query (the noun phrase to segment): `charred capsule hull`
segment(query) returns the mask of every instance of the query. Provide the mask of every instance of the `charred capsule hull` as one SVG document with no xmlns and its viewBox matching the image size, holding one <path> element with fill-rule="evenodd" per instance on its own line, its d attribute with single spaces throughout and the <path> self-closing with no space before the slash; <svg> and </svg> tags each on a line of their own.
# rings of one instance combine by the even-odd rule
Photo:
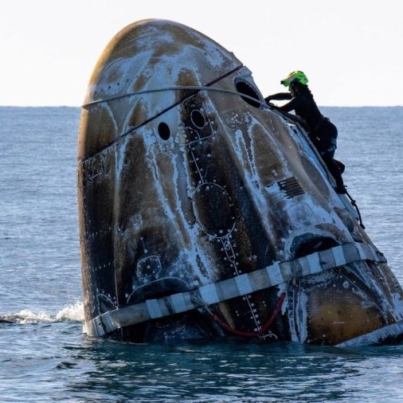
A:
<svg viewBox="0 0 403 403">
<path fill-rule="evenodd" d="M 78 197 L 85 318 L 87 334 L 137 342 L 148 341 L 165 342 L 196 338 L 231 336 L 335 345 L 371 344 L 399 340 L 403 330 L 403 293 L 386 262 L 360 225 L 353 207 L 345 196 L 337 195 L 333 189 L 333 180 L 300 127 L 266 106 L 249 70 L 231 53 L 204 35 L 178 23 L 162 20 L 144 20 L 126 27 L 106 47 L 93 72 L 81 118 L 78 153 Z"/>
</svg>

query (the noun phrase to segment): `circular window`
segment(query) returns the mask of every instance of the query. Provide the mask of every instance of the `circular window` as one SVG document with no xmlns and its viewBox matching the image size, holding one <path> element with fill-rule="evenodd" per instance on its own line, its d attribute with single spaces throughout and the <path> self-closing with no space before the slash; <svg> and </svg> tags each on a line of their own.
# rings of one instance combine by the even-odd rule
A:
<svg viewBox="0 0 403 403">
<path fill-rule="evenodd" d="M 160 137 L 164 140 L 168 140 L 170 136 L 170 131 L 169 127 L 166 123 L 162 122 L 158 125 L 158 133 Z"/>
<path fill-rule="evenodd" d="M 235 82 L 236 91 L 237 90 L 241 95 L 242 99 L 250 105 L 254 107 L 260 107 L 261 103 L 261 101 L 258 93 L 254 87 L 248 82 L 243 80 L 239 80 Z"/>
<path fill-rule="evenodd" d="M 191 113 L 191 120 L 195 127 L 196 126 L 198 128 L 202 128 L 204 127 L 206 123 L 205 119 L 203 115 L 200 111 L 195 109 Z"/>
</svg>

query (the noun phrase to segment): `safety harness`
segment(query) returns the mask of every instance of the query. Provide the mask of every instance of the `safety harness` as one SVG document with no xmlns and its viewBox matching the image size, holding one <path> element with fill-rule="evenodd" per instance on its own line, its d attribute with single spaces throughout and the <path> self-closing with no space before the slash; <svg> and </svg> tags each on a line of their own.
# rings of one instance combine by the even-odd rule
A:
<svg viewBox="0 0 403 403">
<path fill-rule="evenodd" d="M 371 261 L 377 263 L 386 263 L 385 256 L 372 245 L 356 242 L 351 242 L 289 261 L 275 262 L 267 267 L 214 283 L 208 284 L 195 289 L 155 299 L 148 299 L 143 302 L 124 306 L 105 312 L 86 323 L 86 332 L 91 336 L 102 336 L 124 327 L 185 312 L 250 294 L 289 282 L 293 278 L 298 278 L 316 274 L 341 266 L 359 261 Z"/>
</svg>

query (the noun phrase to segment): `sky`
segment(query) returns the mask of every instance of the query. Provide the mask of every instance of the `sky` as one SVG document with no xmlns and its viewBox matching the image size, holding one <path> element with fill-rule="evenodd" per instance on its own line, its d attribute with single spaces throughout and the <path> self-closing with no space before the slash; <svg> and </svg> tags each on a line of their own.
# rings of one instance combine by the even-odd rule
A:
<svg viewBox="0 0 403 403">
<path fill-rule="evenodd" d="M 0 72 L 0 106 L 80 106 L 83 102 L 90 76 L 101 53 L 111 39 L 124 27 L 136 21 L 149 18 L 169 19 L 184 24 L 205 34 L 233 53 L 252 73 L 255 82 L 264 96 L 284 90 L 279 82 L 293 70 L 303 70 L 308 77 L 309 85 L 317 103 L 322 106 L 403 106 L 402 56 L 403 20 L 400 0 L 339 0 L 335 1 L 305 0 L 205 0 L 201 1 L 173 0 L 0 0 Z"/>
</svg>

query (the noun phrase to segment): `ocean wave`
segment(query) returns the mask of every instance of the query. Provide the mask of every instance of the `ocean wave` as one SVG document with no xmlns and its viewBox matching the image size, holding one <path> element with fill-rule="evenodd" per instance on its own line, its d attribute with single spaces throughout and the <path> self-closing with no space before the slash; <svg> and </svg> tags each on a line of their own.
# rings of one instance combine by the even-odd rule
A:
<svg viewBox="0 0 403 403">
<path fill-rule="evenodd" d="M 75 302 L 77 303 L 67 305 L 62 309 L 55 315 L 52 315 L 46 312 L 34 312 L 29 309 L 24 309 L 17 313 L 12 313 L 0 316 L 0 323 L 7 323 L 30 324 L 42 322 L 62 322 L 67 321 L 80 322 L 84 322 L 84 313 L 83 304 L 81 301 Z"/>
</svg>

